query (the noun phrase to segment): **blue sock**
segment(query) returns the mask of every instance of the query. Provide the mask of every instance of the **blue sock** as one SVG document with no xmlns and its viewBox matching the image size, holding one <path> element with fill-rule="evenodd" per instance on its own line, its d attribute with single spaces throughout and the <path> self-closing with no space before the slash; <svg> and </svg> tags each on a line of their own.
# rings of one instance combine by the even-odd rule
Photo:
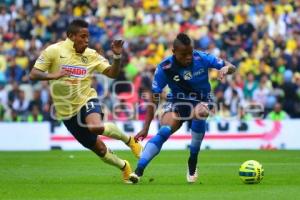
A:
<svg viewBox="0 0 300 200">
<path fill-rule="evenodd" d="M 172 133 L 171 128 L 170 126 L 162 126 L 159 130 L 157 135 L 150 139 L 146 145 L 142 153 L 141 157 L 138 162 L 135 172 L 138 176 L 142 176 L 144 171 L 144 170 L 149 163 L 160 151 L 164 142 L 167 140 Z"/>
<path fill-rule="evenodd" d="M 205 134 L 205 126 L 206 122 L 203 120 L 192 121 L 192 138 L 190 148 L 190 156 L 188 160 L 188 164 L 189 170 L 190 175 L 194 175 L 197 165 L 198 159 L 198 155 L 200 150 L 201 144 Z"/>
</svg>

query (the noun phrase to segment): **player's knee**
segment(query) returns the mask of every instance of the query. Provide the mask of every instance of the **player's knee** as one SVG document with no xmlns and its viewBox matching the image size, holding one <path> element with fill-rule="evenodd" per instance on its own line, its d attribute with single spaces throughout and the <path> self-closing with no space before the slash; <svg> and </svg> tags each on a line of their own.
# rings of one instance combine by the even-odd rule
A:
<svg viewBox="0 0 300 200">
<path fill-rule="evenodd" d="M 197 105 L 195 109 L 195 118 L 198 119 L 206 119 L 209 115 L 209 110 L 207 106 L 203 105 L 199 104 L 201 105 Z"/>
<path fill-rule="evenodd" d="M 99 156 L 102 157 L 104 157 L 107 151 L 107 150 L 106 146 L 102 143 L 97 142 L 91 149 L 93 151 Z"/>
<path fill-rule="evenodd" d="M 104 131 L 104 127 L 100 125 L 92 124 L 94 125 L 89 125 L 88 128 L 91 133 L 98 135 L 102 135 L 102 134 Z"/>
<path fill-rule="evenodd" d="M 101 148 L 103 147 L 99 148 L 98 152 L 100 152 L 97 154 L 101 157 L 104 157 L 107 151 L 107 149 L 105 148 Z"/>
</svg>

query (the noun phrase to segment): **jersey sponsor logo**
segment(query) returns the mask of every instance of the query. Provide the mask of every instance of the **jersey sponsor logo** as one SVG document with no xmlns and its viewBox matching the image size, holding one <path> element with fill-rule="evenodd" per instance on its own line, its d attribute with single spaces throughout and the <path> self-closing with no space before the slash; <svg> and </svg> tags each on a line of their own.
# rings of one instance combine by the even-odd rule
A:
<svg viewBox="0 0 300 200">
<path fill-rule="evenodd" d="M 180 81 L 179 75 L 175 75 L 173 78 L 173 80 L 177 82 Z"/>
<path fill-rule="evenodd" d="M 79 66 L 63 65 L 62 64 L 62 69 L 66 70 L 66 71 L 70 72 L 70 76 L 80 78 L 86 77 L 85 76 L 87 73 L 87 69 L 83 67 Z"/>
<path fill-rule="evenodd" d="M 193 76 L 192 75 L 191 71 L 184 71 L 184 73 L 182 74 L 184 74 L 183 78 L 185 79 L 183 80 L 191 80 Z"/>
<path fill-rule="evenodd" d="M 194 75 L 192 76 L 198 76 L 202 74 L 203 72 L 204 74 L 204 69 L 200 69 L 192 74 Z"/>
</svg>

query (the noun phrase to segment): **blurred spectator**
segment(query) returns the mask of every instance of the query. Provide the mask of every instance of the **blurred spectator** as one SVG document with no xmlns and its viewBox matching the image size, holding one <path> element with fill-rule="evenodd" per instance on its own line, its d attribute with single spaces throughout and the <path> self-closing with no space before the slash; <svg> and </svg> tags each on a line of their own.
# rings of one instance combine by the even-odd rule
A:
<svg viewBox="0 0 300 200">
<path fill-rule="evenodd" d="M 12 83 L 13 81 L 17 81 L 15 82 L 20 83 L 24 81 L 25 79 L 25 73 L 23 69 L 17 64 L 15 58 L 11 58 L 11 60 L 9 62 L 8 69 L 7 67 L 6 74 L 6 80 L 10 83 Z"/>
<path fill-rule="evenodd" d="M 3 47 L 3 43 L 2 45 L 0 41 L 0 73 L 4 73 L 6 71 L 7 65 L 7 60 L 5 54 L 4 56 Z"/>
<path fill-rule="evenodd" d="M 268 96 L 270 94 L 270 90 L 267 86 L 267 76 L 262 76 L 259 84 L 258 88 L 255 89 L 253 93 L 253 99 L 255 102 L 260 104 L 264 106 L 266 105 Z"/>
<path fill-rule="evenodd" d="M 4 121 L 5 112 L 6 112 L 4 105 L 0 102 L 0 122 L 3 121 Z"/>
<path fill-rule="evenodd" d="M 22 118 L 22 116 L 18 114 L 18 112 L 13 109 L 11 111 L 10 119 L 8 119 L 8 121 L 13 122 L 19 122 L 23 121 Z"/>
<path fill-rule="evenodd" d="M 102 85 L 102 84 L 99 83 L 95 75 L 92 79 L 92 89 L 93 87 L 96 91 L 99 97 L 102 97 L 104 94 L 104 89 Z"/>
<path fill-rule="evenodd" d="M 37 105 L 33 105 L 30 111 L 30 114 L 27 116 L 27 120 L 25 121 L 30 122 L 42 122 L 44 120 L 39 108 Z"/>
<path fill-rule="evenodd" d="M 19 115 L 23 115 L 26 114 L 27 111 L 29 106 L 29 102 L 26 98 L 25 100 L 25 92 L 23 90 L 19 90 L 19 92 L 17 98 L 15 98 L 12 104 L 13 111 L 14 109 Z"/>
<path fill-rule="evenodd" d="M 253 98 L 253 94 L 256 89 L 258 86 L 257 81 L 256 81 L 253 73 L 252 72 L 248 72 L 247 77 L 247 81 L 246 79 L 245 84 L 243 90 L 245 99 L 247 99 L 252 100 Z"/>
<path fill-rule="evenodd" d="M 276 103 L 274 107 L 273 111 L 272 111 L 267 115 L 267 119 L 269 119 L 275 121 L 280 121 L 286 119 L 290 118 L 289 117 L 289 116 L 286 112 L 282 110 L 282 107 L 280 103 Z"/>
<path fill-rule="evenodd" d="M 234 81 L 231 81 L 230 85 L 225 91 L 224 96 L 225 100 L 225 104 L 228 108 L 231 115 L 232 116 L 237 116 L 239 107 L 244 104 L 244 100 L 243 91 L 236 85 Z"/>
<path fill-rule="evenodd" d="M 230 31 L 225 32 L 223 36 L 223 39 L 224 47 L 228 55 L 231 57 L 233 56 L 235 51 L 237 51 L 240 46 L 242 41 L 241 42 L 241 37 L 237 30 L 237 27 L 235 26 L 231 26 L 229 30 Z"/>
<path fill-rule="evenodd" d="M 15 81 L 11 83 L 12 87 L 13 88 L 9 91 L 8 96 L 8 105 L 11 109 L 12 107 L 12 105 L 15 99 L 18 97 L 19 91 L 20 90 L 19 87 L 18 83 Z"/>
<path fill-rule="evenodd" d="M 41 98 L 41 94 L 40 90 L 35 90 L 33 93 L 33 98 L 29 103 L 28 110 L 31 111 L 33 110 L 33 107 L 37 107 L 40 112 L 43 108 L 43 103 Z"/>
<path fill-rule="evenodd" d="M 17 52 L 15 59 L 15 63 L 19 66 L 24 70 L 28 69 L 29 61 L 28 57 L 26 55 L 24 50 L 22 49 L 18 49 Z"/>
<path fill-rule="evenodd" d="M 42 104 L 43 106 L 47 104 L 48 103 L 50 99 L 50 95 L 49 86 L 47 81 L 41 81 L 40 97 L 41 97 Z"/>
<path fill-rule="evenodd" d="M 5 85 L 2 83 L 0 83 L 0 104 L 3 106 L 7 106 L 8 104 L 8 91 L 5 89 Z"/>
<path fill-rule="evenodd" d="M 284 82 L 282 85 L 282 89 L 284 93 L 284 97 L 283 106 L 284 110 L 288 112 L 291 116 L 292 118 L 295 114 L 294 104 L 297 99 L 296 93 L 297 89 L 297 88 L 296 84 L 292 82 L 293 76 L 292 72 L 289 70 L 288 70 L 284 72 Z"/>
</svg>

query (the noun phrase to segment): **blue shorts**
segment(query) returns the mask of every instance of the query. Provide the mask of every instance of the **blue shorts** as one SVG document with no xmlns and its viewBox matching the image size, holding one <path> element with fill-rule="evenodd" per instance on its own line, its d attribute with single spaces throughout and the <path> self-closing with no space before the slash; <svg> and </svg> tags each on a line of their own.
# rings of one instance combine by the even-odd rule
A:
<svg viewBox="0 0 300 200">
<path fill-rule="evenodd" d="M 164 113 L 169 112 L 174 112 L 180 115 L 180 121 L 183 122 L 188 121 L 188 126 L 193 132 L 201 134 L 204 134 L 207 128 L 206 120 L 204 119 L 193 119 L 192 116 L 192 111 L 196 105 L 202 102 L 207 103 L 208 103 L 208 107 L 211 111 L 212 110 L 214 106 L 212 104 L 213 100 L 209 98 L 207 98 L 200 101 L 187 100 L 177 99 L 169 99 L 167 103 L 164 106 Z"/>
<path fill-rule="evenodd" d="M 87 126 L 85 119 L 89 114 L 94 113 L 98 113 L 102 116 L 100 117 L 103 118 L 103 113 L 98 99 L 91 99 L 84 105 L 76 115 L 69 119 L 63 121 L 64 124 L 70 133 L 75 137 L 77 141 L 87 148 L 90 149 L 95 146 L 97 139 L 97 135 L 93 133 L 90 132 Z"/>
<path fill-rule="evenodd" d="M 202 101 L 187 100 L 179 99 L 169 99 L 165 105 L 163 107 L 164 113 L 169 112 L 175 112 L 179 114 L 179 116 L 183 119 L 180 121 L 188 121 L 193 119 L 191 117 L 193 108 L 199 103 L 202 102 L 208 103 L 208 107 L 211 111 L 213 109 L 213 105 L 210 103 L 214 102 L 210 99 L 207 98 Z"/>
</svg>

